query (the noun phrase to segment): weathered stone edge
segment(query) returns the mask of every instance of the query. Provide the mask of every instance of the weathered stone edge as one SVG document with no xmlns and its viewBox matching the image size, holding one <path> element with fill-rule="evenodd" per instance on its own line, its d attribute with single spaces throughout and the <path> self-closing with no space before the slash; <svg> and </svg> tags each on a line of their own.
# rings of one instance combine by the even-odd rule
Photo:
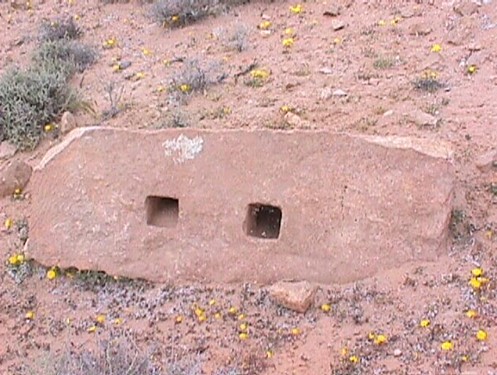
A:
<svg viewBox="0 0 497 375">
<path fill-rule="evenodd" d="M 302 130 L 276 131 L 263 129 L 254 129 L 250 130 L 241 130 L 247 133 L 265 133 L 294 134 L 299 133 L 303 134 L 314 133 L 323 133 L 341 135 L 345 135 L 351 138 L 362 139 L 368 142 L 389 148 L 404 149 L 411 149 L 422 154 L 437 158 L 452 160 L 454 153 L 450 145 L 445 142 L 407 137 L 395 136 L 377 136 L 357 135 L 340 132 L 332 132 L 321 130 L 316 131 Z M 75 129 L 68 134 L 62 142 L 49 149 L 38 165 L 34 169 L 34 171 L 42 170 L 59 154 L 65 150 L 71 143 L 87 134 L 94 132 L 116 131 L 133 133 L 150 134 L 166 133 L 170 132 L 176 134 L 182 131 L 178 129 L 146 130 L 132 130 L 108 127 L 91 126 L 93 127 L 83 127 Z M 225 129 L 221 130 L 213 129 L 197 129 L 191 128 L 182 130 L 186 132 L 193 131 L 197 133 L 217 133 L 240 132 L 240 129 Z"/>
</svg>

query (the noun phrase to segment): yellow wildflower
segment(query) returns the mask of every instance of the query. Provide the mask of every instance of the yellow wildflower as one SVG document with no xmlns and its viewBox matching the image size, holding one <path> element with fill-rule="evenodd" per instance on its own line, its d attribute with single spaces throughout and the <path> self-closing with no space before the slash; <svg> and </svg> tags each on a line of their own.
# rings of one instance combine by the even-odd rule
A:
<svg viewBox="0 0 497 375">
<path fill-rule="evenodd" d="M 269 77 L 270 73 L 268 70 L 262 69 L 255 69 L 257 70 L 252 70 L 250 73 L 252 78 L 257 79 L 265 80 Z"/>
<path fill-rule="evenodd" d="M 477 72 L 477 68 L 478 69 L 476 65 L 473 64 L 468 66 L 467 71 L 469 74 L 473 74 Z"/>
<path fill-rule="evenodd" d="M 379 21 L 378 22 L 378 26 L 385 26 L 386 25 L 386 21 L 382 20 L 381 20 Z"/>
<path fill-rule="evenodd" d="M 25 318 L 28 320 L 33 320 L 35 316 L 35 313 L 33 311 L 29 311 L 25 314 Z"/>
<path fill-rule="evenodd" d="M 421 319 L 420 326 L 424 328 L 429 327 L 431 323 L 430 320 L 426 319 L 423 319 L 422 321 Z"/>
<path fill-rule="evenodd" d="M 115 326 L 116 325 L 120 325 L 125 321 L 121 318 L 115 318 L 113 322 Z"/>
<path fill-rule="evenodd" d="M 248 331 L 248 325 L 247 323 L 244 323 L 240 324 L 239 328 L 241 332 L 245 332 Z"/>
<path fill-rule="evenodd" d="M 289 48 L 293 46 L 294 44 L 294 39 L 292 38 L 286 38 L 284 39 L 283 39 L 282 43 L 285 48 Z"/>
<path fill-rule="evenodd" d="M 92 333 L 96 332 L 97 328 L 95 325 L 91 325 L 93 326 L 90 326 L 87 330 L 88 333 Z"/>
<path fill-rule="evenodd" d="M 296 328 L 292 328 L 291 333 L 292 335 L 297 336 L 301 334 L 302 332 L 300 328 L 294 327 Z"/>
<path fill-rule="evenodd" d="M 488 337 L 488 333 L 484 330 L 481 329 L 477 331 L 476 336 L 477 340 L 480 341 L 486 341 Z"/>
<path fill-rule="evenodd" d="M 236 315 L 238 313 L 238 309 L 235 307 L 231 307 L 228 309 L 228 313 L 231 315 Z"/>
<path fill-rule="evenodd" d="M 349 353 L 349 349 L 347 347 L 343 347 L 340 351 L 340 354 L 343 356 L 347 356 Z"/>
<path fill-rule="evenodd" d="M 299 14 L 303 12 L 304 10 L 302 5 L 300 4 L 296 4 L 298 5 L 290 6 L 290 11 L 295 14 Z"/>
<path fill-rule="evenodd" d="M 25 258 L 23 254 L 15 254 L 11 256 L 10 256 L 8 260 L 8 263 L 13 266 L 18 266 L 25 262 Z"/>
<path fill-rule="evenodd" d="M 22 193 L 22 189 L 20 188 L 16 188 L 14 191 L 13 195 L 16 199 L 21 197 Z"/>
<path fill-rule="evenodd" d="M 9 218 L 7 218 L 4 223 L 5 228 L 8 230 L 12 228 L 14 221 L 13 223 L 13 219 Z"/>
<path fill-rule="evenodd" d="M 179 86 L 180 90 L 180 91 L 184 93 L 188 93 L 192 91 L 192 89 L 191 85 L 187 84 L 183 84 Z"/>
<path fill-rule="evenodd" d="M 241 340 L 245 340 L 248 339 L 249 336 L 248 333 L 244 332 L 240 333 L 239 332 L 239 337 Z"/>
<path fill-rule="evenodd" d="M 176 324 L 179 324 L 183 322 L 183 316 L 179 315 L 181 316 L 176 316 L 175 321 Z"/>
<path fill-rule="evenodd" d="M 478 314 L 476 310 L 471 309 L 467 311 L 466 312 L 465 314 L 468 318 L 473 319 L 471 318 L 476 318 Z"/>
<path fill-rule="evenodd" d="M 44 131 L 47 133 L 53 131 L 55 127 L 53 124 L 49 123 L 50 124 L 46 124 L 44 127 Z"/>
<path fill-rule="evenodd" d="M 57 277 L 57 273 L 55 268 L 52 268 L 48 270 L 46 276 L 49 280 L 53 280 Z"/>
<path fill-rule="evenodd" d="M 172 22 L 175 23 L 179 22 L 180 20 L 180 16 L 176 15 L 173 15 L 171 18 Z"/>
<path fill-rule="evenodd" d="M 8 258 L 8 263 L 13 266 L 17 266 L 18 264 L 17 255 L 13 255 Z"/>
<path fill-rule="evenodd" d="M 454 344 L 450 341 L 444 341 L 441 345 L 441 349 L 444 351 L 449 351 L 453 350 L 454 346 Z"/>
<path fill-rule="evenodd" d="M 244 313 L 238 315 L 238 320 L 242 320 L 246 319 L 246 314 L 242 314 Z"/>
<path fill-rule="evenodd" d="M 353 355 L 349 357 L 349 361 L 352 363 L 358 363 L 359 361 L 359 357 L 357 355 Z"/>
<path fill-rule="evenodd" d="M 144 78 L 145 78 L 145 73 L 143 72 L 139 72 L 135 74 L 135 78 L 136 80 L 140 80 Z"/>
<path fill-rule="evenodd" d="M 322 305 L 321 306 L 321 310 L 326 313 L 331 311 L 331 305 L 329 304 L 324 304 Z"/>
<path fill-rule="evenodd" d="M 441 52 L 442 48 L 440 44 L 434 44 L 431 48 L 431 52 L 436 53 L 437 53 Z"/>
<path fill-rule="evenodd" d="M 96 320 L 97 323 L 102 324 L 105 322 L 105 315 L 101 314 L 100 314 L 98 315 L 97 315 L 95 320 Z"/>
<path fill-rule="evenodd" d="M 209 306 L 213 306 L 217 304 L 217 301 L 215 299 L 211 299 L 209 302 Z"/>
<path fill-rule="evenodd" d="M 273 25 L 272 24 L 271 22 L 266 20 L 266 21 L 261 22 L 258 26 L 258 28 L 262 30 L 266 30 L 271 29 L 269 28 Z"/>
<path fill-rule="evenodd" d="M 216 312 L 214 315 L 214 318 L 218 320 L 222 319 L 222 314 L 220 312 Z"/>
<path fill-rule="evenodd" d="M 150 49 L 144 48 L 142 48 L 142 54 L 145 56 L 149 56 L 153 55 L 153 53 Z"/>
<path fill-rule="evenodd" d="M 473 268 L 471 272 L 474 277 L 479 277 L 483 276 L 484 272 L 482 268 L 478 267 L 479 268 Z"/>
<path fill-rule="evenodd" d="M 271 350 L 267 350 L 266 353 L 266 358 L 268 358 L 269 359 L 274 357 L 274 352 Z"/>
<path fill-rule="evenodd" d="M 377 345 L 381 345 L 387 343 L 388 340 L 386 335 L 380 334 L 375 337 L 374 342 Z"/>
<path fill-rule="evenodd" d="M 469 282 L 470 285 L 473 289 L 478 290 L 480 289 L 482 285 L 481 281 L 477 278 L 472 277 Z"/>
<path fill-rule="evenodd" d="M 104 41 L 103 44 L 103 48 L 106 49 L 111 49 L 117 46 L 117 39 L 115 37 L 111 37 L 111 38 Z"/>
</svg>

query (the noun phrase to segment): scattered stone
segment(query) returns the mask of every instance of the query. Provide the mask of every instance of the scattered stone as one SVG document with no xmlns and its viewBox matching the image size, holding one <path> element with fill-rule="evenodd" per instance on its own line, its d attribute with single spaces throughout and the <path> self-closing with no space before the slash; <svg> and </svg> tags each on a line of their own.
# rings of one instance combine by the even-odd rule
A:
<svg viewBox="0 0 497 375">
<path fill-rule="evenodd" d="M 478 169 L 479 169 L 484 172 L 487 172 L 495 168 L 497 168 L 497 149 L 493 149 L 481 155 L 477 158 L 475 163 Z"/>
<path fill-rule="evenodd" d="M 346 25 L 344 21 L 338 20 L 333 20 L 331 23 L 331 25 L 334 31 L 337 31 L 343 29 Z"/>
<path fill-rule="evenodd" d="M 327 87 L 325 88 L 323 88 L 320 93 L 320 99 L 325 100 L 327 100 L 332 97 L 333 93 L 333 90 L 331 88 Z"/>
<path fill-rule="evenodd" d="M 395 349 L 393 353 L 394 356 L 396 357 L 400 357 L 402 355 L 402 351 L 399 349 Z"/>
<path fill-rule="evenodd" d="M 325 88 L 323 88 L 320 93 L 320 98 L 323 100 L 327 100 L 331 98 L 332 96 L 337 97 L 345 97 L 348 95 L 344 90 L 340 89 L 332 90 L 331 88 L 327 87 Z"/>
<path fill-rule="evenodd" d="M 305 313 L 312 304 L 313 304 L 315 295 L 318 288 L 306 281 L 294 282 L 282 281 L 273 285 L 268 289 L 271 297 L 277 304 L 294 311 L 301 313 Z"/>
<path fill-rule="evenodd" d="M 410 35 L 420 36 L 424 36 L 430 34 L 433 30 L 430 24 L 425 22 L 423 23 L 417 23 L 410 26 L 408 31 Z"/>
<path fill-rule="evenodd" d="M 470 16 L 478 11 L 478 7 L 480 6 L 472 1 L 466 0 L 461 3 L 457 4 L 453 7 L 453 9 L 458 15 L 463 16 Z"/>
<path fill-rule="evenodd" d="M 335 17 L 340 15 L 341 13 L 341 7 L 338 5 L 334 4 L 330 6 L 328 10 L 323 13 L 324 16 L 328 16 Z"/>
<path fill-rule="evenodd" d="M 296 114 L 292 112 L 287 112 L 284 117 L 284 121 L 290 126 L 296 128 L 307 128 L 309 125 L 309 123 Z"/>
<path fill-rule="evenodd" d="M 17 149 L 18 148 L 6 141 L 0 143 L 0 159 L 7 159 L 15 155 Z"/>
<path fill-rule="evenodd" d="M 133 64 L 129 61 L 122 61 L 118 63 L 120 71 L 121 70 L 124 70 L 130 67 Z"/>
<path fill-rule="evenodd" d="M 427 113 L 420 110 L 414 110 L 408 114 L 408 118 L 417 125 L 423 127 L 436 127 L 438 124 L 439 120 L 435 117 Z"/>
<path fill-rule="evenodd" d="M 71 113 L 67 111 L 63 113 L 60 124 L 60 130 L 62 134 L 65 134 L 69 132 L 77 127 L 77 123 L 72 113 Z"/>
<path fill-rule="evenodd" d="M 333 73 L 333 71 L 331 67 L 324 67 L 320 69 L 319 68 L 319 73 L 326 74 L 324 75 L 329 75 Z"/>
<path fill-rule="evenodd" d="M 387 110 L 387 111 L 383 113 L 384 118 L 385 117 L 388 117 L 394 114 L 394 111 L 392 110 Z"/>
<path fill-rule="evenodd" d="M 23 189 L 27 184 L 30 179 L 32 172 L 32 167 L 26 163 L 22 161 L 17 160 L 10 163 L 0 171 L 0 197 L 4 197 L 12 195 L 17 188 Z"/>
<path fill-rule="evenodd" d="M 340 89 L 337 89 L 333 91 L 332 95 L 338 97 L 344 97 L 348 95 L 345 91 Z"/>
</svg>

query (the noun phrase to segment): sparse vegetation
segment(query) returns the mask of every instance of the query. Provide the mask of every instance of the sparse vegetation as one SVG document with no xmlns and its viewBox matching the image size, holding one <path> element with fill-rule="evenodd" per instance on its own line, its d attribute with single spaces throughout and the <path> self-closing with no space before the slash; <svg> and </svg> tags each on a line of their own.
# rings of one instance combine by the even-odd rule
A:
<svg viewBox="0 0 497 375">
<path fill-rule="evenodd" d="M 217 15 L 235 6 L 246 3 L 248 0 L 158 0 L 153 5 L 151 9 L 151 15 L 154 20 L 162 26 L 171 28 L 180 27 L 200 21 L 208 16 Z"/>
<path fill-rule="evenodd" d="M 154 20 L 165 27 L 178 27 L 193 23 L 198 21 L 213 13 L 215 8 L 219 6 L 219 0 L 159 0 L 152 5 L 152 16 Z"/>
<path fill-rule="evenodd" d="M 43 131 L 43 126 L 67 110 L 77 109 L 78 103 L 78 97 L 74 90 L 68 85 L 68 73 L 64 66 L 44 64 L 23 70 L 15 68 L 6 71 L 0 78 L 0 118 L 1 138 L 9 141 L 21 149 L 33 149 L 38 143 Z"/>
<path fill-rule="evenodd" d="M 65 40 L 71 40 L 78 39 L 82 34 L 81 30 L 74 22 L 73 18 L 68 18 L 64 19 L 57 19 L 52 21 L 46 20 L 43 22 L 40 28 L 40 36 L 39 38 L 41 42 Z"/>
<path fill-rule="evenodd" d="M 187 96 L 193 93 L 203 93 L 209 85 L 220 83 L 228 76 L 220 70 L 220 64 L 213 63 L 208 66 L 201 65 L 198 59 L 191 59 L 184 61 L 182 70 L 175 76 L 172 81 L 173 94 L 178 92 L 183 99 Z"/>
<path fill-rule="evenodd" d="M 244 24 L 237 24 L 232 31 L 228 39 L 224 44 L 230 49 L 232 49 L 238 52 L 242 52 L 248 49 L 249 44 L 249 40 L 250 30 L 248 26 Z"/>
<path fill-rule="evenodd" d="M 414 87 L 418 90 L 423 91 L 430 93 L 434 93 L 445 86 L 439 81 L 438 76 L 435 72 L 425 72 L 422 77 L 416 79 L 413 83 Z"/>
<path fill-rule="evenodd" d="M 109 339 L 97 341 L 95 350 L 86 349 L 79 352 L 68 349 L 58 353 L 47 353 L 36 361 L 33 365 L 25 366 L 22 375 L 121 375 L 125 374 L 130 375 L 161 375 L 160 368 L 151 362 L 150 357 L 151 353 L 143 352 L 139 349 L 132 335 L 125 332 L 112 332 Z"/>
<path fill-rule="evenodd" d="M 107 95 L 107 98 L 109 102 L 109 108 L 102 112 L 102 119 L 106 120 L 114 117 L 125 107 L 122 102 L 122 96 L 124 92 L 124 86 L 117 87 L 117 83 L 114 81 L 110 81 L 105 85 L 104 89 Z"/>
<path fill-rule="evenodd" d="M 389 69 L 395 66 L 396 62 L 396 59 L 392 57 L 384 56 L 380 56 L 375 59 L 373 66 L 376 69 L 382 70 Z"/>
<path fill-rule="evenodd" d="M 95 62 L 96 54 L 91 48 L 71 39 L 78 37 L 80 33 L 77 27 L 70 21 L 58 21 L 42 28 L 41 39 L 43 41 L 33 54 L 31 65 L 23 69 L 16 67 L 6 70 L 0 78 L 0 136 L 2 140 L 8 140 L 21 149 L 32 149 L 37 145 L 43 132 L 43 126 L 52 121 L 66 111 L 73 111 L 81 107 L 82 103 L 75 90 L 71 88 L 68 81 L 76 71 L 81 72 Z"/>
</svg>

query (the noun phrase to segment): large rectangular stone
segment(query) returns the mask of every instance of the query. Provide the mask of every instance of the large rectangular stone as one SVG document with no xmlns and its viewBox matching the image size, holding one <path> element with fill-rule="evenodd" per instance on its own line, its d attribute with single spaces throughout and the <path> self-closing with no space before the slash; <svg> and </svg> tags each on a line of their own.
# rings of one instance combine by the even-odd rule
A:
<svg viewBox="0 0 497 375">
<path fill-rule="evenodd" d="M 174 129 L 155 131 L 131 131 L 107 128 L 86 128 L 76 130 L 48 153 L 35 170 L 30 183 L 33 213 L 30 222 L 29 255 L 46 265 L 101 270 L 113 275 L 144 278 L 162 282 L 181 282 L 197 280 L 212 282 L 230 282 L 245 281 L 267 283 L 282 279 L 303 279 L 324 283 L 339 283 L 357 280 L 410 261 L 431 261 L 446 250 L 454 180 L 449 151 L 443 146 L 408 138 L 355 136 L 318 131 L 275 132 L 267 130 L 221 130 Z"/>
</svg>

